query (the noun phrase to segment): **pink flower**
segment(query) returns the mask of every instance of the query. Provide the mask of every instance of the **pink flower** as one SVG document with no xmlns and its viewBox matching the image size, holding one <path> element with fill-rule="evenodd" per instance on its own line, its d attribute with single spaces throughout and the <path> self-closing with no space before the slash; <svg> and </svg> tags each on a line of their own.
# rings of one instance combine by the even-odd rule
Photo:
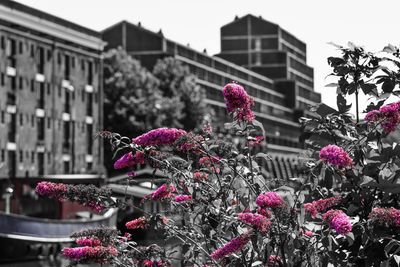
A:
<svg viewBox="0 0 400 267">
<path fill-rule="evenodd" d="M 249 212 L 245 212 L 243 213 L 239 213 L 238 215 L 238 219 L 241 221 L 254 227 L 258 230 L 263 234 L 266 234 L 269 230 L 272 223 L 265 217 L 263 215 L 250 213 Z"/>
<path fill-rule="evenodd" d="M 61 183 L 43 182 L 39 182 L 36 187 L 36 191 L 39 195 L 48 197 L 53 198 L 59 199 L 59 200 L 63 199 L 65 194 L 67 193 L 68 189 L 67 185 Z"/>
<path fill-rule="evenodd" d="M 176 140 L 182 136 L 187 134 L 187 132 L 183 130 L 174 128 L 157 128 L 159 129 L 154 129 L 144 134 L 133 139 L 132 142 L 137 145 L 146 146 L 169 145 L 170 145 L 176 141 Z"/>
<path fill-rule="evenodd" d="M 173 197 L 173 194 L 176 190 L 174 186 L 172 185 L 164 184 L 158 188 L 152 193 L 150 195 L 146 195 L 145 198 L 146 199 L 150 198 L 151 199 L 156 201 L 158 200 L 162 200 Z"/>
<path fill-rule="evenodd" d="M 219 260 L 225 257 L 242 249 L 249 241 L 251 232 L 247 232 L 247 233 L 241 235 L 233 239 L 227 243 L 223 246 L 214 251 L 211 255 L 211 257 L 215 260 Z"/>
<path fill-rule="evenodd" d="M 80 260 L 91 261 L 89 260 L 99 263 L 103 263 L 107 262 L 109 258 L 113 257 L 118 255 L 118 251 L 115 247 L 109 246 L 110 247 L 97 246 L 95 247 L 85 246 L 83 247 L 79 247 L 71 248 L 67 247 L 62 250 L 62 253 L 64 257 L 74 260 Z"/>
<path fill-rule="evenodd" d="M 193 175 L 194 180 L 200 181 L 204 181 L 208 180 L 208 174 L 204 172 L 194 172 Z"/>
<path fill-rule="evenodd" d="M 268 258 L 268 263 L 267 267 L 279 267 L 281 264 L 281 260 L 282 260 L 280 256 L 276 255 L 270 255 Z"/>
<path fill-rule="evenodd" d="M 336 166 L 340 168 L 350 167 L 354 164 L 352 160 L 346 151 L 342 148 L 338 146 L 334 145 L 328 145 L 321 149 L 319 154 L 320 160 L 321 160 L 330 164 Z"/>
<path fill-rule="evenodd" d="M 220 159 L 219 157 L 209 156 L 204 156 L 199 159 L 199 165 L 202 167 L 207 168 L 215 172 L 216 173 L 220 173 Z"/>
<path fill-rule="evenodd" d="M 151 260 L 147 259 L 142 262 L 142 263 L 144 267 L 160 267 L 169 266 L 169 264 L 161 260 Z"/>
<path fill-rule="evenodd" d="M 101 245 L 101 241 L 99 239 L 95 238 L 85 237 L 81 237 L 83 238 L 80 238 L 75 241 L 78 245 L 83 246 L 91 246 L 89 247 L 99 246 Z"/>
<path fill-rule="evenodd" d="M 352 231 L 352 225 L 350 221 L 350 219 L 343 211 L 339 210 L 328 210 L 322 217 L 324 221 L 328 224 L 330 228 L 334 229 L 339 234 L 346 234 Z"/>
<path fill-rule="evenodd" d="M 228 113 L 235 113 L 236 120 L 241 121 L 249 121 L 249 122 L 253 121 L 255 117 L 253 112 L 251 108 L 254 104 L 254 102 L 244 89 L 243 87 L 235 83 L 228 83 L 223 89 L 223 94 L 225 101 Z"/>
<path fill-rule="evenodd" d="M 313 218 L 315 218 L 318 212 L 323 212 L 327 210 L 332 207 L 336 206 L 340 204 L 342 200 L 340 197 L 332 197 L 330 198 L 317 200 L 310 203 L 305 203 L 304 206 L 305 210 L 310 213 Z"/>
<path fill-rule="evenodd" d="M 391 226 L 400 227 L 400 210 L 393 208 L 373 208 L 370 214 L 369 215 L 369 220 L 373 223 L 378 225 L 390 227 Z"/>
<path fill-rule="evenodd" d="M 145 157 L 143 153 L 137 150 L 134 156 L 132 152 L 130 152 L 124 155 L 120 158 L 114 163 L 114 169 L 117 169 L 128 168 L 136 166 L 138 164 L 144 164 L 145 162 Z"/>
<path fill-rule="evenodd" d="M 190 195 L 176 195 L 175 198 L 175 202 L 183 202 L 187 201 L 192 200 L 192 196 Z"/>
<path fill-rule="evenodd" d="M 281 196 L 275 192 L 266 192 L 259 195 L 256 200 L 256 203 L 259 207 L 264 208 L 268 208 L 266 207 L 273 208 L 280 208 L 285 206 L 285 203 Z"/>
<path fill-rule="evenodd" d="M 370 124 L 379 122 L 381 123 L 380 125 L 383 130 L 387 133 L 389 133 L 395 130 L 398 124 L 399 126 L 400 122 L 400 102 L 396 102 L 381 107 L 379 110 L 373 110 L 367 113 L 366 117 L 365 115 L 365 120 Z"/>
<path fill-rule="evenodd" d="M 188 133 L 188 134 L 179 139 L 175 144 L 176 147 L 178 151 L 186 153 L 190 152 L 198 155 L 202 153 L 202 148 L 201 144 L 204 140 L 204 138 L 200 135 L 196 135 L 192 133 Z"/>
<path fill-rule="evenodd" d="M 256 136 L 256 137 L 251 139 L 248 143 L 250 144 L 248 145 L 252 147 L 260 145 L 263 140 L 264 142 L 264 137 L 262 136 Z"/>
<path fill-rule="evenodd" d="M 304 236 L 309 237 L 311 237 L 315 234 L 311 231 L 307 230 L 308 231 L 304 231 L 303 234 Z"/>
<path fill-rule="evenodd" d="M 269 210 L 265 208 L 258 208 L 257 211 L 257 213 L 262 215 L 267 218 L 271 218 L 272 216 L 272 212 Z"/>
<path fill-rule="evenodd" d="M 127 229 L 146 229 L 148 226 L 148 222 L 146 218 L 144 217 L 140 217 L 138 218 L 133 220 L 126 223 L 125 225 Z"/>
</svg>

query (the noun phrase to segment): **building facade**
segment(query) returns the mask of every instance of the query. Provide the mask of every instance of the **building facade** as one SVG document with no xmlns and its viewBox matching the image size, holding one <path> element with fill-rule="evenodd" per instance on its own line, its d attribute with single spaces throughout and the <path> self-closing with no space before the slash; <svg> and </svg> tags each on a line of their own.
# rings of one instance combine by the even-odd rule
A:
<svg viewBox="0 0 400 267">
<path fill-rule="evenodd" d="M 283 29 L 278 25 L 252 15 L 247 15 L 240 18 L 236 17 L 234 21 L 221 27 L 221 51 L 217 56 L 244 67 L 274 80 L 275 90 L 286 92 L 287 98 L 293 93 L 293 98 L 290 102 L 291 108 L 300 109 L 306 109 L 309 104 L 320 103 L 321 97 L 319 93 L 314 92 L 314 86 L 313 69 L 306 64 L 307 55 L 306 44 L 287 31 Z"/>
<path fill-rule="evenodd" d="M 305 64 L 305 44 L 277 26 L 278 31 L 284 32 L 285 39 L 280 39 L 280 34 L 275 34 L 276 39 L 270 38 L 268 34 L 261 31 L 269 29 L 264 25 L 265 21 L 260 19 L 262 24 L 260 28 L 252 26 L 261 32 L 261 47 L 257 43 L 257 50 L 261 50 L 262 65 L 253 66 L 252 60 L 253 50 L 246 47 L 240 53 L 226 52 L 230 46 L 234 47 L 238 43 L 251 43 L 254 37 L 248 34 L 241 35 L 242 23 L 236 24 L 254 16 L 248 15 L 221 29 L 222 52 L 215 56 L 211 56 L 204 52 L 197 51 L 191 48 L 168 39 L 161 32 L 153 32 L 144 28 L 140 24 L 136 25 L 126 21 L 122 21 L 102 31 L 103 38 L 108 44 L 106 49 L 122 47 L 132 56 L 140 61 L 142 65 L 151 70 L 158 60 L 165 57 L 173 57 L 188 66 L 191 72 L 197 76 L 197 83 L 206 89 L 207 103 L 215 110 L 218 117 L 223 118 L 227 116 L 221 89 L 227 83 L 235 81 L 243 85 L 255 101 L 254 110 L 258 120 L 262 122 L 266 130 L 269 152 L 278 155 L 293 155 L 301 151 L 303 145 L 299 142 L 300 128 L 298 117 L 309 114 L 306 108 L 321 102 L 320 94 L 313 91 L 313 70 Z M 297 41 L 301 48 L 289 50 L 291 45 L 283 46 L 293 39 Z M 269 41 L 273 43 L 281 42 L 281 45 L 276 44 L 276 50 L 263 49 L 268 46 L 274 46 Z M 290 59 L 294 59 L 299 65 L 291 65 Z M 226 39 L 234 41 L 227 44 Z M 232 27 L 230 31 L 225 29 Z"/>
<path fill-rule="evenodd" d="M 95 132 L 102 128 L 102 61 L 101 54 L 105 45 L 99 33 L 43 12 L 9 0 L 0 1 L 0 177 L 12 178 L 35 177 L 52 174 L 98 173 L 103 171 L 102 146 L 99 140 L 94 138 Z"/>
</svg>

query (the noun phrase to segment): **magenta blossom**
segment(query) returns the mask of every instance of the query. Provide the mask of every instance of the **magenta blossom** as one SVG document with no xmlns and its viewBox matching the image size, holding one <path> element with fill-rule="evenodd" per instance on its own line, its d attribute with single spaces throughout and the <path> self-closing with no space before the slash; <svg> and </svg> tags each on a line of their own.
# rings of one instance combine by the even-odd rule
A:
<svg viewBox="0 0 400 267">
<path fill-rule="evenodd" d="M 374 224 L 383 226 L 392 227 L 390 226 L 400 227 L 400 210 L 393 208 L 373 208 L 370 214 L 369 213 L 369 218 L 370 222 L 374 223 Z"/>
<path fill-rule="evenodd" d="M 36 191 L 39 195 L 57 199 L 59 199 L 59 200 L 63 199 L 65 194 L 67 193 L 68 189 L 67 185 L 61 183 L 43 182 L 39 182 L 36 187 Z"/>
<path fill-rule="evenodd" d="M 225 101 L 228 113 L 235 113 L 236 117 L 235 118 L 239 121 L 249 121 L 249 122 L 253 121 L 255 117 L 253 112 L 251 108 L 254 104 L 254 102 L 244 89 L 243 87 L 238 84 L 234 83 L 228 83 L 223 89 L 223 94 Z"/>
<path fill-rule="evenodd" d="M 93 261 L 99 263 L 107 263 L 110 258 L 118 255 L 118 252 L 116 248 L 111 246 L 107 247 L 99 246 L 93 247 L 87 246 L 83 246 L 85 247 L 77 247 L 73 248 L 67 247 L 62 250 L 62 253 L 64 257 L 74 260 L 78 260 Z"/>
<path fill-rule="evenodd" d="M 170 266 L 169 263 L 165 262 L 162 260 L 153 260 L 145 259 L 142 263 L 144 267 L 159 267 Z"/>
<path fill-rule="evenodd" d="M 247 233 L 241 235 L 233 239 L 227 243 L 223 246 L 214 251 L 211 255 L 211 257 L 215 260 L 219 260 L 225 257 L 242 249 L 249 241 L 251 232 L 247 232 Z"/>
<path fill-rule="evenodd" d="M 184 202 L 192 200 L 192 196 L 190 195 L 176 195 L 175 198 L 175 202 Z"/>
<path fill-rule="evenodd" d="M 83 246 L 91 246 L 89 247 L 100 246 L 102 241 L 97 238 L 85 237 L 81 237 L 83 238 L 80 238 L 75 241 L 78 245 Z"/>
<path fill-rule="evenodd" d="M 140 217 L 138 218 L 133 220 L 126 223 L 125 225 L 127 229 L 145 229 L 149 226 L 148 224 L 148 220 L 144 217 Z"/>
<path fill-rule="evenodd" d="M 246 212 L 244 212 L 238 214 L 238 219 L 243 222 L 252 226 L 261 232 L 262 234 L 266 234 L 269 230 L 272 223 L 264 216 L 263 215 Z"/>
<path fill-rule="evenodd" d="M 350 221 L 350 219 L 343 211 L 339 210 L 328 210 L 322 217 L 324 221 L 328 224 L 330 228 L 334 229 L 339 234 L 346 234 L 352 231 L 352 225 Z"/>
<path fill-rule="evenodd" d="M 323 212 L 331 208 L 340 204 L 342 200 L 340 197 L 332 197 L 330 198 L 317 200 L 310 203 L 305 203 L 304 206 L 305 210 L 310 213 L 313 218 L 315 218 L 318 212 Z"/>
<path fill-rule="evenodd" d="M 158 188 L 152 193 L 148 195 L 145 196 L 145 200 L 149 198 L 156 201 L 158 200 L 162 200 L 171 198 L 173 197 L 173 193 L 176 191 L 175 187 L 171 184 L 164 184 Z"/>
<path fill-rule="evenodd" d="M 256 203 L 259 207 L 264 208 L 281 208 L 285 206 L 285 203 L 283 199 L 278 193 L 274 192 L 267 192 L 260 194 L 256 199 Z"/>
<path fill-rule="evenodd" d="M 174 128 L 157 128 L 159 129 L 154 129 L 148 132 L 133 139 L 132 142 L 137 145 L 146 146 L 147 146 L 170 145 L 174 143 L 177 139 L 187 134 L 187 132 L 183 130 Z"/>
<path fill-rule="evenodd" d="M 114 163 L 114 169 L 130 168 L 135 166 L 138 164 L 144 164 L 145 162 L 145 157 L 143 153 L 137 150 L 134 156 L 132 152 L 130 152 L 124 155 L 120 158 Z"/>
<path fill-rule="evenodd" d="M 338 146 L 334 145 L 328 145 L 326 146 L 320 150 L 319 156 L 321 160 L 330 164 L 337 167 L 342 168 L 351 167 L 353 164 L 352 158 L 350 158 L 349 154 L 342 148 Z"/>
<path fill-rule="evenodd" d="M 367 113 L 365 117 L 365 121 L 366 121 L 370 124 L 377 123 L 381 123 L 380 125 L 383 130 L 387 133 L 393 132 L 400 123 L 400 102 L 396 102 L 381 107 L 379 110 L 373 110 Z"/>
<path fill-rule="evenodd" d="M 277 267 L 281 266 L 281 264 L 282 258 L 280 256 L 276 255 L 270 255 L 268 258 L 268 263 L 267 267 Z"/>
</svg>

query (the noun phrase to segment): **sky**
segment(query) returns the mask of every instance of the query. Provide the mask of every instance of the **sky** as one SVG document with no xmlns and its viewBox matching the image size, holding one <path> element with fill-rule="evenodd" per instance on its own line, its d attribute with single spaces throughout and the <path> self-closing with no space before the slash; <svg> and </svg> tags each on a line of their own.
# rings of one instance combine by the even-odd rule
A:
<svg viewBox="0 0 400 267">
<path fill-rule="evenodd" d="M 323 102 L 335 108 L 335 88 L 323 86 L 331 82 L 325 78 L 332 71 L 327 63 L 327 57 L 339 54 L 336 48 L 328 44 L 328 42 L 345 45 L 350 41 L 357 45 L 361 45 L 371 52 L 378 52 L 389 43 L 396 45 L 400 45 L 400 24 L 399 13 L 400 1 L 392 0 L 373 1 L 369 0 L 335 0 L 331 1 L 311 0 L 300 1 L 296 0 L 201 0 L 196 1 L 183 0 L 59 0 L 16 0 L 20 2 L 95 30 L 101 30 L 122 20 L 126 20 L 135 23 L 141 22 L 142 26 L 150 30 L 155 31 L 162 29 L 164 36 L 182 44 L 189 44 L 193 48 L 201 51 L 205 48 L 209 54 L 217 54 L 220 50 L 220 27 L 232 21 L 236 15 L 240 17 L 250 13 L 277 24 L 307 44 L 307 64 L 314 68 L 315 90 L 321 93 Z M 362 108 L 367 101 L 362 101 Z"/>
</svg>

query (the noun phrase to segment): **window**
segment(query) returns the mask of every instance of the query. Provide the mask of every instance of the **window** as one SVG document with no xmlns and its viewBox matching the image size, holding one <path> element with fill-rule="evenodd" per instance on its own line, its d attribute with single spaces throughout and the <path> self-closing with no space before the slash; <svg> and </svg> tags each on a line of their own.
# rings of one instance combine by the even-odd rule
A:
<svg viewBox="0 0 400 267">
<path fill-rule="evenodd" d="M 31 163 L 35 163 L 35 152 L 33 151 L 31 151 Z"/>
<path fill-rule="evenodd" d="M 23 88 L 23 78 L 21 77 L 19 77 L 19 89 L 22 90 Z"/>
<path fill-rule="evenodd" d="M 37 139 L 41 141 L 43 141 L 45 137 L 45 119 L 42 117 L 38 118 L 37 119 Z"/>
<path fill-rule="evenodd" d="M 19 114 L 20 122 L 20 126 L 24 125 L 23 124 L 23 114 L 21 113 Z"/>
<path fill-rule="evenodd" d="M 19 53 L 22 54 L 23 54 L 23 42 L 19 42 Z"/>
<path fill-rule="evenodd" d="M 5 150 L 3 149 L 1 149 L 0 156 L 0 160 L 1 162 L 5 162 Z"/>
<path fill-rule="evenodd" d="M 4 86 L 5 84 L 5 74 L 3 73 L 1 73 L 1 85 Z"/>
<path fill-rule="evenodd" d="M 0 121 L 3 125 L 5 122 L 5 112 L 3 111 L 1 111 L 0 120 Z"/>
<path fill-rule="evenodd" d="M 84 71 L 85 69 L 85 60 L 83 59 L 81 59 L 81 64 L 80 62 L 81 66 L 81 70 Z"/>
<path fill-rule="evenodd" d="M 256 40 L 255 38 L 255 45 L 254 49 L 257 51 L 260 51 L 261 49 L 261 39 L 257 38 Z"/>
<path fill-rule="evenodd" d="M 62 60 L 61 55 L 61 54 L 59 51 L 57 54 L 57 61 L 58 65 L 61 65 Z"/>
<path fill-rule="evenodd" d="M 37 103 L 38 107 L 39 108 L 44 109 L 45 105 L 45 83 L 41 82 L 43 83 L 39 83 L 38 101 Z"/>
<path fill-rule="evenodd" d="M 30 55 L 33 59 L 35 55 L 34 46 L 35 45 L 31 44 L 30 49 Z"/>
<path fill-rule="evenodd" d="M 31 127 L 34 127 L 35 123 L 35 117 L 32 113 L 31 118 Z"/>
<path fill-rule="evenodd" d="M 69 55 L 65 55 L 64 58 L 64 78 L 65 80 L 69 80 L 70 78 L 70 57 Z"/>
<path fill-rule="evenodd" d="M 50 164 L 51 162 L 51 153 L 49 152 L 47 152 L 47 163 Z"/>
<path fill-rule="evenodd" d="M 71 57 L 71 67 L 74 68 L 75 68 L 75 57 Z"/>
<path fill-rule="evenodd" d="M 6 46 L 5 41 L 5 37 L 3 36 L 1 36 L 1 42 L 0 40 L 1 44 L 1 49 L 4 50 Z"/>
<path fill-rule="evenodd" d="M 51 87 L 50 83 L 47 83 L 47 94 L 50 95 L 51 93 Z"/>
<path fill-rule="evenodd" d="M 35 92 L 35 82 L 32 78 L 31 80 L 30 85 L 31 92 Z"/>
<path fill-rule="evenodd" d="M 50 129 L 51 127 L 51 118 L 49 118 L 51 117 L 47 118 L 47 128 Z"/>
<path fill-rule="evenodd" d="M 92 85 L 93 81 L 93 62 L 89 61 L 88 62 L 88 68 L 87 79 L 87 83 L 88 85 Z"/>
<path fill-rule="evenodd" d="M 58 88 L 58 97 L 60 97 L 61 99 L 62 95 L 62 88 L 60 85 Z"/>
<path fill-rule="evenodd" d="M 49 48 L 49 50 L 47 50 L 47 61 L 50 61 L 52 57 L 52 52 Z"/>
<path fill-rule="evenodd" d="M 22 150 L 20 150 L 19 153 L 19 159 L 20 163 L 23 163 L 23 160 L 24 154 Z"/>
<path fill-rule="evenodd" d="M 43 47 L 39 47 L 38 50 L 38 58 L 37 69 L 38 73 L 44 74 L 45 64 L 45 51 Z"/>
</svg>

